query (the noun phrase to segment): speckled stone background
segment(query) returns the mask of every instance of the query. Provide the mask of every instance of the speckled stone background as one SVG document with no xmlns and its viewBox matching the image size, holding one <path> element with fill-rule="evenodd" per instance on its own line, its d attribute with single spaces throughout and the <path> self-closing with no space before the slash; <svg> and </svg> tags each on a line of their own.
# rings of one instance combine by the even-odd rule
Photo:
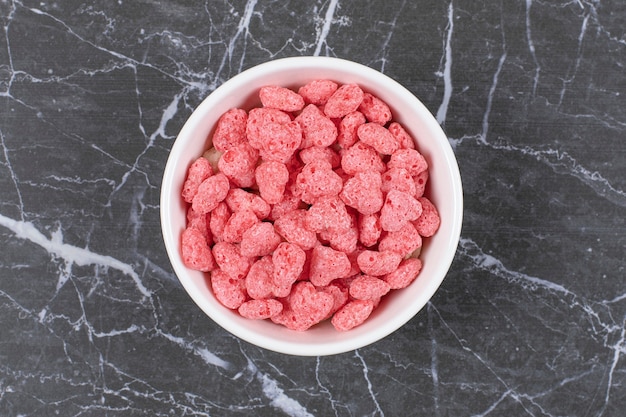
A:
<svg viewBox="0 0 626 417">
<path fill-rule="evenodd" d="M 498 2 L 449 0 L 205 1 L 3 1 L 0 7 L 0 416 L 529 416 L 623 416 L 626 405 L 626 3 L 620 0 L 568 1 L 507 0 Z M 376 344 L 341 355 L 313 358 L 292 357 L 266 351 L 234 338 L 205 317 L 191 301 L 173 273 L 160 236 L 159 191 L 163 167 L 179 129 L 197 104 L 225 80 L 253 65 L 276 58 L 300 55 L 332 55 L 368 65 L 399 81 L 423 101 L 443 127 L 459 161 L 465 191 L 465 217 L 461 240 L 450 273 L 429 305 L 404 327 Z"/>
</svg>

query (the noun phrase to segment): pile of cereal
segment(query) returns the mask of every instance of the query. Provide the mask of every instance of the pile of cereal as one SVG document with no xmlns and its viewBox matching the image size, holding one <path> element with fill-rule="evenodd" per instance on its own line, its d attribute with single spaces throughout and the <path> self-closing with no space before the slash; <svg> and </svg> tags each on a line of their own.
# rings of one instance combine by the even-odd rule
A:
<svg viewBox="0 0 626 417">
<path fill-rule="evenodd" d="M 330 80 L 314 80 L 295 91 L 279 86 L 263 86 L 258 93 L 262 106 L 251 110 L 231 109 L 220 117 L 212 138 L 213 147 L 191 164 L 182 192 L 183 199 L 188 202 L 187 227 L 182 234 L 182 256 L 187 267 L 209 273 L 210 285 L 217 299 L 225 306 L 250 319 L 269 319 L 290 329 L 303 331 L 328 318 L 337 330 L 346 331 L 364 322 L 387 292 L 407 287 L 418 275 L 422 266 L 419 255 L 423 237 L 431 237 L 439 227 L 440 219 L 436 208 L 424 195 L 429 166 L 407 131 L 393 119 L 387 104 L 353 84 L 340 85 Z"/>
</svg>

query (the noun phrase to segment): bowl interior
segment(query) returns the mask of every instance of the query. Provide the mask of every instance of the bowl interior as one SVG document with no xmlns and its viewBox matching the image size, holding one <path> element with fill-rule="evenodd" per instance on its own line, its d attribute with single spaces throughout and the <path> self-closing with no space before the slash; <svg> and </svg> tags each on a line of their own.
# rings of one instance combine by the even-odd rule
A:
<svg viewBox="0 0 626 417">
<path fill-rule="evenodd" d="M 173 146 L 165 168 L 161 191 L 161 219 L 163 235 L 168 255 L 177 276 L 195 303 L 218 324 L 233 334 L 251 343 L 276 352 L 306 356 L 329 355 L 348 351 L 370 344 L 392 333 L 413 317 L 428 301 L 444 279 L 454 256 L 459 239 L 462 220 L 462 196 L 461 181 L 457 163 L 447 138 L 432 115 L 420 101 L 401 85 L 377 71 L 356 63 L 335 58 L 311 57 L 297 57 L 271 61 L 243 72 L 223 84 L 202 102 L 184 125 Z M 417 140 L 418 148 L 428 161 L 430 174 L 427 195 L 438 208 L 442 222 L 436 235 L 425 240 L 421 256 L 423 268 L 417 280 L 404 290 L 392 291 L 364 324 L 347 332 L 337 332 L 328 321 L 303 332 L 295 332 L 268 321 L 247 320 L 218 303 L 208 286 L 205 274 L 185 267 L 180 257 L 180 236 L 185 226 L 187 205 L 183 201 L 180 194 L 188 166 L 210 146 L 210 136 L 219 117 L 230 108 L 237 107 L 248 109 L 258 104 L 258 89 L 264 85 L 278 85 L 296 88 L 312 80 L 329 78 L 339 83 L 357 83 L 365 90 L 384 100 L 392 109 L 394 120 L 400 122 Z"/>
</svg>

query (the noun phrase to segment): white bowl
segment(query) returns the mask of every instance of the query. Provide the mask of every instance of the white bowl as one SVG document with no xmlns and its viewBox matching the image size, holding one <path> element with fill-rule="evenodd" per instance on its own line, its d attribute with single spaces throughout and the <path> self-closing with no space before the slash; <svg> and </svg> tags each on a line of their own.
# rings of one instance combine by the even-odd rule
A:
<svg viewBox="0 0 626 417">
<path fill-rule="evenodd" d="M 165 168 L 161 191 L 161 226 L 167 252 L 176 275 L 194 302 L 215 322 L 234 335 L 250 343 L 276 352 L 304 356 L 318 356 L 342 353 L 366 346 L 387 336 L 405 324 L 423 308 L 437 290 L 447 273 L 456 251 L 461 231 L 463 203 L 461 178 L 456 160 L 446 136 L 428 109 L 409 91 L 391 78 L 369 67 L 342 59 L 322 57 L 295 57 L 276 60 L 261 64 L 245 71 L 225 82 L 205 99 L 192 114 L 181 130 L 172 148 Z M 421 255 L 423 267 L 418 279 L 405 289 L 393 291 L 387 295 L 365 323 L 347 332 L 339 332 L 327 321 L 304 332 L 293 331 L 267 320 L 261 321 L 242 318 L 237 313 L 222 306 L 213 295 L 204 273 L 189 269 L 183 263 L 180 251 L 180 236 L 185 227 L 187 205 L 180 196 L 187 169 L 210 145 L 210 135 L 219 117 L 230 108 L 238 107 L 246 109 L 259 105 L 258 89 L 266 84 L 296 88 L 314 79 L 330 79 L 340 83 L 355 83 L 386 102 L 392 110 L 394 120 L 400 122 L 416 139 L 420 151 L 429 163 L 429 182 L 426 194 L 438 208 L 442 224 L 434 236 L 425 240 Z"/>
</svg>

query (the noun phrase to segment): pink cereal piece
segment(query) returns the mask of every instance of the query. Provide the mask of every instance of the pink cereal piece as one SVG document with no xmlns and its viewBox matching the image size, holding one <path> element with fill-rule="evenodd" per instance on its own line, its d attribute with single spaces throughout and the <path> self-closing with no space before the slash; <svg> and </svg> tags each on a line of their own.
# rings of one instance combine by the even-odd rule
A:
<svg viewBox="0 0 626 417">
<path fill-rule="evenodd" d="M 331 118 L 340 118 L 346 116 L 347 114 L 357 110 L 363 99 L 364 94 L 362 89 L 356 84 L 353 83 L 349 84 L 343 84 L 329 97 L 324 107 L 324 113 Z"/>
<path fill-rule="evenodd" d="M 376 171 L 382 174 L 386 169 L 385 164 L 376 150 L 370 146 L 360 141 L 358 141 L 351 147 L 342 152 L 341 166 L 344 172 L 349 175 L 353 175 L 360 171 Z"/>
<path fill-rule="evenodd" d="M 209 221 L 209 229 L 213 237 L 214 242 L 223 241 L 223 232 L 226 225 L 231 215 L 231 212 L 225 202 L 220 202 L 212 212 Z"/>
<path fill-rule="evenodd" d="M 404 192 L 395 190 L 390 190 L 387 195 L 383 206 L 380 212 L 380 220 L 382 229 L 386 231 L 392 232 L 400 230 L 406 222 L 415 220 L 421 215 L 422 211 L 421 203 L 412 196 Z"/>
<path fill-rule="evenodd" d="M 255 169 L 255 178 L 259 191 L 260 196 L 269 204 L 278 204 L 283 198 L 286 185 L 289 179 L 289 172 L 285 164 L 277 161 L 264 161 Z"/>
<path fill-rule="evenodd" d="M 326 246 L 318 245 L 313 250 L 311 255 L 310 276 L 310 282 L 317 286 L 325 286 L 335 279 L 340 278 L 344 278 L 348 276 L 351 270 L 351 266 L 350 261 L 346 253 L 338 251 Z"/>
<path fill-rule="evenodd" d="M 329 314 L 328 318 L 337 311 L 349 301 L 349 288 L 341 283 L 337 280 L 326 286 L 321 287 L 317 288 L 321 291 L 331 295 L 334 301 L 333 306 Z"/>
<path fill-rule="evenodd" d="M 276 109 L 261 107 L 249 110 L 246 126 L 246 136 L 250 145 L 258 150 L 262 149 L 265 136 L 269 125 L 276 124 L 282 125 L 291 122 L 291 117 L 286 113 Z"/>
<path fill-rule="evenodd" d="M 302 127 L 303 138 L 301 148 L 307 148 L 313 146 L 326 147 L 330 146 L 336 139 L 338 134 L 336 125 L 314 104 L 308 104 L 294 120 Z"/>
<path fill-rule="evenodd" d="M 391 120 L 392 116 L 390 108 L 385 102 L 369 93 L 364 93 L 362 102 L 359 109 L 369 121 L 383 126 Z"/>
<path fill-rule="evenodd" d="M 211 245 L 213 241 L 211 232 L 209 228 L 209 224 L 211 216 L 211 213 L 199 214 L 194 211 L 192 206 L 189 206 L 187 212 L 187 227 L 194 228 L 201 232 L 207 242 L 208 245 Z"/>
<path fill-rule="evenodd" d="M 259 223 L 259 219 L 251 209 L 243 209 L 232 213 L 224 228 L 222 236 L 223 241 L 231 243 L 238 243 L 242 241 L 244 232 L 245 232 L 254 226 Z"/>
<path fill-rule="evenodd" d="M 338 153 L 329 147 L 312 146 L 301 150 L 298 155 L 303 163 L 307 164 L 316 160 L 324 160 L 328 161 L 331 165 L 333 169 L 340 166 L 341 158 Z"/>
<path fill-rule="evenodd" d="M 187 177 L 183 185 L 182 196 L 184 201 L 191 203 L 194 197 L 197 193 L 200 185 L 206 179 L 214 174 L 209 161 L 203 157 L 199 157 L 189 166 Z"/>
<path fill-rule="evenodd" d="M 354 174 L 354 176 L 346 181 L 340 194 L 340 197 L 346 205 L 352 207 L 362 214 L 372 214 L 380 211 L 383 205 L 382 181 L 380 173 L 376 171 L 362 171 Z"/>
<path fill-rule="evenodd" d="M 382 190 L 385 194 L 392 190 L 396 190 L 404 192 L 412 196 L 415 196 L 416 190 L 415 182 L 407 170 L 403 168 L 395 167 L 386 171 L 382 176 Z"/>
<path fill-rule="evenodd" d="M 414 177 L 413 177 L 415 185 L 416 190 L 415 193 L 415 198 L 420 197 L 424 195 L 425 190 L 428 180 L 429 176 L 429 172 L 428 170 L 424 170 L 419 174 Z"/>
<path fill-rule="evenodd" d="M 377 243 L 381 235 L 382 230 L 378 214 L 372 214 L 368 215 L 360 215 L 358 220 L 359 240 L 365 247 L 371 247 Z"/>
<path fill-rule="evenodd" d="M 438 211 L 432 202 L 427 197 L 419 197 L 418 200 L 422 206 L 422 213 L 419 218 L 415 221 L 413 223 L 417 231 L 421 236 L 426 237 L 433 236 L 440 226 L 440 217 Z"/>
<path fill-rule="evenodd" d="M 234 146 L 238 145 L 247 141 L 246 136 L 247 114 L 245 110 L 236 108 L 233 108 L 224 113 L 217 122 L 216 128 L 212 138 L 213 147 L 219 151 L 223 152 Z"/>
<path fill-rule="evenodd" d="M 207 213 L 213 210 L 220 202 L 224 200 L 230 188 L 230 184 L 228 178 L 222 173 L 217 173 L 217 174 L 209 177 L 202 182 L 198 188 L 198 193 L 193 197 L 192 206 L 195 211 L 200 214 Z"/>
<path fill-rule="evenodd" d="M 365 116 L 360 111 L 355 111 L 348 114 L 340 120 L 338 131 L 337 143 L 343 148 L 346 149 L 354 145 L 358 141 L 357 130 L 360 126 L 366 122 Z"/>
<path fill-rule="evenodd" d="M 270 86 L 260 87 L 259 96 L 261 102 L 264 107 L 274 108 L 286 112 L 295 112 L 300 110 L 305 106 L 304 98 L 295 92 L 287 88 L 279 86 Z"/>
<path fill-rule="evenodd" d="M 239 314 L 244 318 L 260 320 L 273 317 L 280 313 L 283 309 L 283 305 L 280 301 L 273 299 L 252 299 L 254 300 L 249 300 L 241 304 L 238 309 Z"/>
<path fill-rule="evenodd" d="M 406 169 L 411 176 L 415 176 L 428 169 L 428 164 L 423 155 L 414 149 L 399 149 L 393 153 L 387 165 L 389 169 L 397 167 Z"/>
<path fill-rule="evenodd" d="M 252 264 L 245 279 L 245 284 L 246 290 L 249 296 L 254 299 L 264 299 L 273 297 L 273 291 L 274 287 L 273 280 L 273 265 L 271 256 L 267 255 Z"/>
<path fill-rule="evenodd" d="M 341 199 L 337 197 L 325 197 L 318 200 L 306 211 L 305 226 L 310 230 L 316 232 L 328 231 L 332 233 L 342 233 L 348 230 L 351 226 L 352 222 L 352 218 L 348 212 L 345 205 Z"/>
<path fill-rule="evenodd" d="M 357 260 L 359 267 L 364 274 L 374 276 L 382 276 L 390 273 L 396 270 L 402 259 L 402 256 L 396 252 L 390 251 L 381 251 L 365 250 L 358 255 Z"/>
<path fill-rule="evenodd" d="M 373 300 L 354 300 L 347 303 L 334 314 L 331 320 L 331 322 L 335 329 L 339 331 L 347 331 L 356 327 L 365 322 L 372 312 L 376 304 Z"/>
<path fill-rule="evenodd" d="M 213 247 L 213 255 L 216 262 L 220 269 L 231 277 L 237 279 L 243 279 L 247 274 L 251 266 L 249 258 L 242 256 L 238 246 L 234 244 L 226 242 L 216 242 Z"/>
<path fill-rule="evenodd" d="M 338 88 L 338 84 L 330 80 L 324 79 L 314 80 L 299 88 L 298 93 L 304 98 L 305 102 L 317 105 L 322 105 L 326 103 L 328 99 Z"/>
<path fill-rule="evenodd" d="M 402 125 L 397 122 L 391 122 L 388 127 L 388 129 L 393 136 L 395 137 L 399 144 L 401 149 L 415 149 L 416 145 L 415 146 L 415 141 L 411 135 L 406 131 Z"/>
<path fill-rule="evenodd" d="M 415 280 L 422 268 L 422 261 L 418 258 L 409 258 L 402 261 L 396 270 L 384 276 L 383 280 L 387 282 L 391 289 L 401 289 L 406 287 Z"/>
<path fill-rule="evenodd" d="M 295 194 L 308 204 L 313 204 L 318 198 L 325 197 L 336 196 L 342 191 L 343 182 L 340 176 L 333 171 L 330 163 L 323 160 L 317 160 L 305 165 L 300 173 L 296 176 Z"/>
<path fill-rule="evenodd" d="M 296 281 L 302 272 L 306 259 L 306 253 L 297 245 L 286 242 L 281 242 L 272 254 L 274 294 L 277 297 L 286 297 L 291 291 L 291 287 Z"/>
<path fill-rule="evenodd" d="M 354 214 L 353 219 L 350 227 L 345 231 L 338 232 L 336 231 L 331 232 L 327 230 L 320 232 L 320 237 L 328 241 L 329 245 L 334 249 L 348 254 L 353 252 L 357 249 L 359 234 L 356 222 L 356 217 Z"/>
<path fill-rule="evenodd" d="M 302 130 L 299 124 L 294 120 L 284 124 L 268 124 L 262 133 L 260 139 L 261 147 L 259 152 L 262 159 L 276 161 L 284 163 L 288 162 L 293 156 L 295 151 L 301 146 L 302 140 Z"/>
<path fill-rule="evenodd" d="M 243 143 L 230 148 L 224 153 L 218 161 L 218 168 L 234 184 L 239 187 L 249 187 L 253 185 L 255 181 L 254 174 L 255 167 L 259 157 L 259 152 L 247 143 Z"/>
<path fill-rule="evenodd" d="M 269 222 L 260 222 L 255 224 L 243 232 L 240 249 L 242 255 L 248 257 L 255 257 L 269 255 L 274 251 L 281 242 L 281 238 L 276 232 L 273 224 Z"/>
<path fill-rule="evenodd" d="M 290 212 L 299 208 L 301 204 L 300 198 L 294 195 L 286 189 L 282 199 L 279 203 L 272 205 L 270 214 L 267 219 L 274 221 L 278 219 L 284 215 Z"/>
<path fill-rule="evenodd" d="M 184 264 L 188 267 L 195 270 L 206 272 L 213 270 L 216 265 L 209 246 L 206 239 L 200 231 L 192 227 L 188 227 L 183 231 L 181 239 L 182 257 Z"/>
<path fill-rule="evenodd" d="M 389 232 L 380 240 L 378 248 L 379 251 L 394 251 L 398 253 L 403 257 L 408 256 L 409 255 L 422 246 L 422 239 L 414 226 L 411 222 L 407 222 L 399 231 Z"/>
<path fill-rule="evenodd" d="M 217 269 L 211 272 L 211 287 L 215 296 L 221 304 L 230 309 L 238 309 L 247 299 L 247 293 L 245 287 L 245 281 L 240 278 L 235 278 L 220 269 Z"/>
<path fill-rule="evenodd" d="M 258 195 L 251 193 L 239 188 L 234 188 L 229 191 L 224 201 L 232 212 L 235 212 L 247 209 L 252 210 L 259 219 L 264 219 L 269 215 L 271 208 L 269 204 L 262 198 Z"/>
<path fill-rule="evenodd" d="M 284 306 L 282 312 L 270 318 L 274 323 L 281 324 L 292 330 L 299 331 L 304 331 L 328 317 L 331 310 L 334 304 L 333 296 L 325 292 L 317 290 L 314 285 L 307 281 L 302 281 L 295 284 L 292 291 L 284 301 Z"/>
<path fill-rule="evenodd" d="M 363 300 L 376 300 L 385 295 L 390 291 L 390 285 L 382 279 L 367 275 L 360 275 L 351 282 L 349 288 L 349 293 L 352 298 Z"/>
<path fill-rule="evenodd" d="M 357 135 L 362 142 L 373 147 L 378 152 L 385 155 L 390 155 L 399 149 L 399 144 L 395 137 L 383 126 L 376 123 L 370 122 L 359 126 L 357 129 Z"/>
<path fill-rule="evenodd" d="M 307 228 L 306 223 L 307 211 L 302 209 L 298 209 L 286 213 L 274 221 L 274 226 L 277 232 L 289 242 L 297 245 L 304 250 L 311 250 L 317 243 L 317 236 L 315 232 Z"/>
</svg>

